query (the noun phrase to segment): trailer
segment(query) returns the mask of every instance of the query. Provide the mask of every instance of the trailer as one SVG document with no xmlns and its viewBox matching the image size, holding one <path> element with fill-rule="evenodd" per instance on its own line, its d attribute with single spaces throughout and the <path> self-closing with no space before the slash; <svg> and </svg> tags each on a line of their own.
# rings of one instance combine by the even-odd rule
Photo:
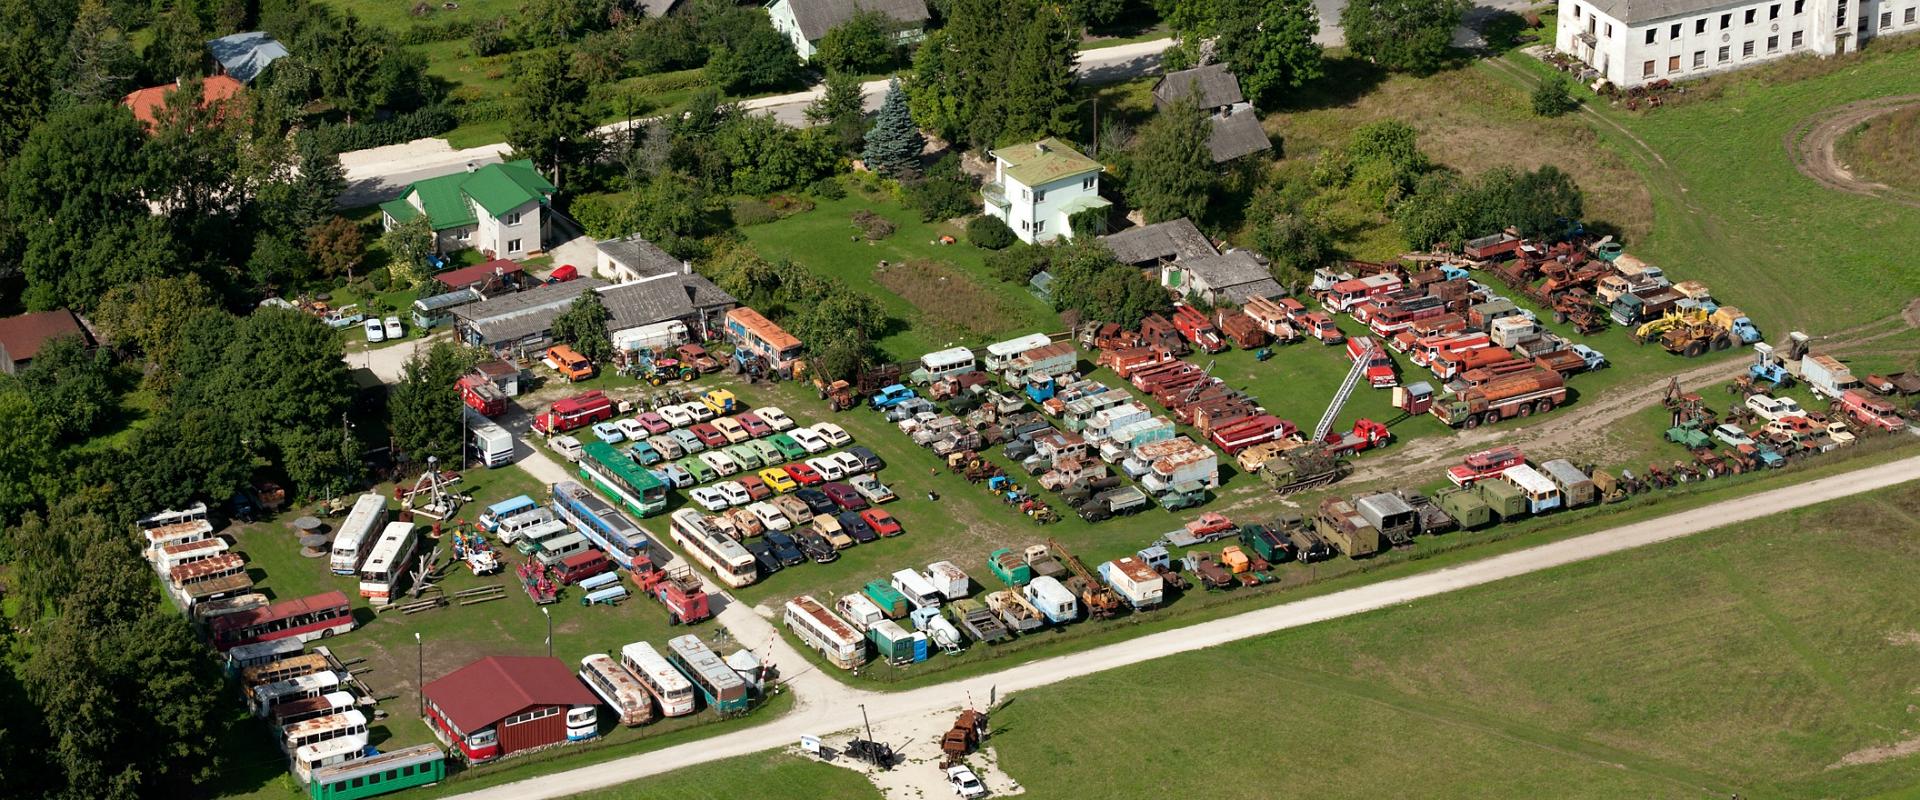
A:
<svg viewBox="0 0 1920 800">
<path fill-rule="evenodd" d="M 1026 601 L 1019 590 L 1010 588 L 987 594 L 985 600 L 988 608 L 999 616 L 1011 630 L 1021 634 L 1029 633 L 1044 627 L 1047 621 L 1039 610 Z"/>
<path fill-rule="evenodd" d="M 968 575 L 951 561 L 939 561 L 928 565 L 924 578 L 947 601 L 961 600 L 971 594 L 971 581 Z"/>
<path fill-rule="evenodd" d="M 1435 494 L 1435 501 L 1444 512 L 1455 521 L 1461 530 L 1474 530 L 1485 526 L 1494 521 L 1491 507 L 1474 488 L 1470 487 L 1447 489 Z"/>
<path fill-rule="evenodd" d="M 1164 602 L 1165 582 L 1157 570 L 1135 557 L 1124 557 L 1100 564 L 1099 572 L 1101 579 L 1136 612 L 1157 607 Z"/>
<path fill-rule="evenodd" d="M 1566 459 L 1555 459 L 1543 463 L 1540 468 L 1550 478 L 1560 491 L 1565 507 L 1576 508 L 1594 503 L 1597 499 L 1594 483 L 1587 474 Z"/>
<path fill-rule="evenodd" d="M 1381 532 L 1358 514 L 1352 503 L 1342 498 L 1330 497 L 1322 500 L 1315 522 L 1315 531 L 1335 545 L 1339 550 L 1350 558 L 1360 558 L 1374 554 L 1381 549 Z"/>
<path fill-rule="evenodd" d="M 1525 517 L 1527 513 L 1527 498 L 1520 488 L 1508 481 L 1500 480 L 1487 480 L 1476 484 L 1474 488 L 1489 511 L 1491 520 L 1503 523 Z M 1462 518 L 1455 513 L 1456 519 Z"/>
<path fill-rule="evenodd" d="M 1381 493 L 1358 498 L 1353 504 L 1359 515 L 1395 545 L 1409 544 L 1417 528 L 1418 516 L 1413 507 L 1397 494 Z"/>
<path fill-rule="evenodd" d="M 1256 416 L 1240 419 L 1226 425 L 1215 427 L 1208 435 L 1209 440 L 1229 455 L 1236 455 L 1247 448 L 1281 439 L 1290 438 L 1298 433 L 1297 427 L 1292 423 L 1269 414 L 1261 414 Z"/>
<path fill-rule="evenodd" d="M 1279 563 L 1292 560 L 1296 557 L 1295 547 L 1287 537 L 1267 525 L 1253 523 L 1239 526 L 1239 538 L 1242 546 L 1253 551 L 1257 556 L 1270 563 Z"/>
<path fill-rule="evenodd" d="M 1536 515 L 1559 509 L 1563 503 L 1559 489 L 1555 482 L 1530 466 L 1523 464 L 1508 468 L 1501 476 L 1520 489 L 1526 500 L 1528 513 Z"/>
<path fill-rule="evenodd" d="M 881 609 L 883 614 L 889 619 L 903 619 L 909 611 L 909 604 L 906 597 L 887 583 L 879 580 L 867 582 L 861 591 Z"/>
<path fill-rule="evenodd" d="M 1817 354 L 1803 359 L 1800 364 L 1801 378 L 1815 394 L 1838 402 L 1847 391 L 1862 388 L 1862 382 L 1854 377 L 1849 367 L 1829 355 Z"/>
<path fill-rule="evenodd" d="M 1013 638 L 1014 634 L 994 611 L 988 608 L 984 602 L 973 600 L 959 600 L 947 606 L 947 612 L 956 624 L 970 637 L 976 641 L 991 644 Z"/>
<path fill-rule="evenodd" d="M 877 623 L 866 631 L 867 638 L 873 645 L 877 655 L 892 664 L 901 665 L 924 661 L 928 656 L 928 638 L 925 633 L 917 631 L 909 632 L 892 619 L 886 619 Z"/>
</svg>

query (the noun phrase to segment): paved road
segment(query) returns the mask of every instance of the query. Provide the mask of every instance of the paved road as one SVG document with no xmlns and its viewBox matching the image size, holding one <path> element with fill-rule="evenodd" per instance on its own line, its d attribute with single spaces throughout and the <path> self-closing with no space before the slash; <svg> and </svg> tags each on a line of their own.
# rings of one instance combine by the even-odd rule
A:
<svg viewBox="0 0 1920 800">
<path fill-rule="evenodd" d="M 861 721 L 861 705 L 876 722 L 915 716 L 959 706 L 969 698 L 980 703 L 991 691 L 1004 695 L 1128 665 L 1417 600 L 1690 535 L 1815 504 L 1920 479 L 1919 456 L 1645 521 L 1433 571 L 1200 623 L 1074 654 L 1026 663 L 992 674 L 901 693 L 880 693 L 851 689 L 820 675 L 794 687 L 802 701 L 793 712 L 768 723 L 734 733 L 458 795 L 463 800 L 532 800 L 565 797 L 691 766 L 791 745 L 803 734 L 826 734 L 853 728 Z"/>
<path fill-rule="evenodd" d="M 478 166 L 501 161 L 511 150 L 504 142 L 466 149 L 453 149 L 445 139 L 428 138 L 402 144 L 343 153 L 340 158 L 348 186 L 336 203 L 343 208 L 365 207 L 396 197 L 403 188 L 413 182 L 451 173 L 472 164 Z M 1160 53 L 1172 44 L 1171 38 L 1082 51 L 1078 68 L 1081 80 L 1094 83 L 1107 83 L 1148 74 L 1158 69 Z M 740 104 L 749 111 L 767 114 L 793 126 L 805 125 L 804 108 L 825 92 L 822 86 L 806 91 L 747 100 Z M 862 88 L 868 110 L 878 109 L 888 85 L 885 80 L 867 82 Z M 624 130 L 626 122 L 603 125 L 595 131 L 603 136 Z"/>
</svg>

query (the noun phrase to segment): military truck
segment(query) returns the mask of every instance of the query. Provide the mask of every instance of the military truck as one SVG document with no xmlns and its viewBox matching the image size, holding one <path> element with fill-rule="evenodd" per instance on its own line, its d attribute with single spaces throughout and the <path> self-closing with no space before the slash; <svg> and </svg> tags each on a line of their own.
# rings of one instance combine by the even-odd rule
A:
<svg viewBox="0 0 1920 800">
<path fill-rule="evenodd" d="M 1359 514 L 1351 502 L 1343 498 L 1330 497 L 1323 500 L 1315 520 L 1315 531 L 1328 540 L 1343 553 L 1353 559 L 1372 555 L 1381 550 L 1381 533 Z"/>
</svg>

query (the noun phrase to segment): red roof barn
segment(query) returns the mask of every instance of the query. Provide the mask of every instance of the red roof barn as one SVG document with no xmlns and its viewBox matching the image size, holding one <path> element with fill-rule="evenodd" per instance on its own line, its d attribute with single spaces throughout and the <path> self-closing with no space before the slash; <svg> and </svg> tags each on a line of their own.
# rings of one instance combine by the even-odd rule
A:
<svg viewBox="0 0 1920 800">
<path fill-rule="evenodd" d="M 0 372 L 11 374 L 28 363 L 48 341 L 63 337 L 79 338 L 83 346 L 91 347 L 93 342 L 72 312 L 63 309 L 28 313 L 0 319 Z"/>
<path fill-rule="evenodd" d="M 579 706 L 591 713 L 599 701 L 560 660 L 553 658 L 488 656 L 424 686 L 428 722 L 436 734 L 458 749 L 472 762 L 486 761 L 521 751 L 566 742 L 569 738 L 568 711 Z"/>
</svg>

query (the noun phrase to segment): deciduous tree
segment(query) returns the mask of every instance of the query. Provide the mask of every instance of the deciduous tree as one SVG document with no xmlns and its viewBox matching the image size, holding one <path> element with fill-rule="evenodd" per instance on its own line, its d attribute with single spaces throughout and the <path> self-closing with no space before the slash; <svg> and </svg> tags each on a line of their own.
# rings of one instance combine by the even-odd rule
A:
<svg viewBox="0 0 1920 800">
<path fill-rule="evenodd" d="M 830 73 L 845 72 L 856 74 L 870 74 L 886 68 L 893 63 L 896 50 L 894 42 L 899 27 L 889 16 L 879 11 L 860 10 L 822 36 L 813 57 L 814 62 Z"/>
<path fill-rule="evenodd" d="M 839 153 L 860 152 L 866 128 L 863 93 L 859 77 L 851 73 L 835 72 L 827 75 L 822 96 L 806 106 L 805 117 L 808 122 L 826 128 Z"/>
<path fill-rule="evenodd" d="M 1431 72 L 1444 65 L 1450 53 L 1452 37 L 1471 5 L 1470 0 L 1355 0 L 1347 3 L 1341 15 L 1341 23 L 1348 48 L 1354 53 L 1390 70 L 1419 73 Z"/>
<path fill-rule="evenodd" d="M 1314 40 L 1319 27 L 1316 5 L 1310 0 L 1218 0 L 1220 11 L 1214 22 L 1220 60 L 1230 65 L 1247 96 L 1262 104 L 1276 103 L 1284 90 L 1294 89 L 1323 75 L 1322 49 Z"/>
<path fill-rule="evenodd" d="M 570 345 L 583 356 L 595 362 L 601 362 L 611 358 L 613 349 L 606 323 L 610 315 L 598 292 L 588 290 L 579 295 L 568 310 L 556 318 L 552 324 L 552 331 L 555 339 Z"/>
<path fill-rule="evenodd" d="M 339 216 L 334 216 L 319 224 L 306 230 L 306 253 L 325 276 L 352 279 L 354 271 L 363 258 L 366 245 L 359 226 Z"/>
</svg>

